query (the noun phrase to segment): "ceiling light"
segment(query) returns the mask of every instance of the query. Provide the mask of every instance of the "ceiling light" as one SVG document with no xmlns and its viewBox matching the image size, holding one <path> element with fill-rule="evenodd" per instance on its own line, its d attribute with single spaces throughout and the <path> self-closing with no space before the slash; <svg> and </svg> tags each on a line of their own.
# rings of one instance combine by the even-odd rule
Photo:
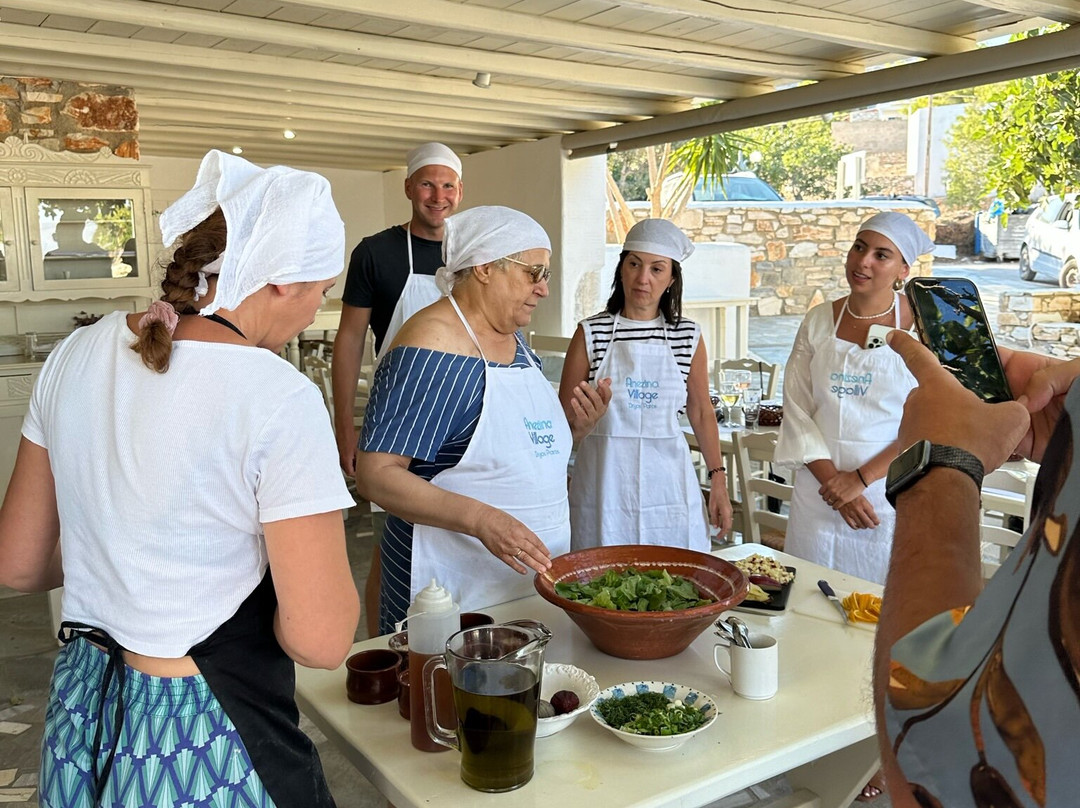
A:
<svg viewBox="0 0 1080 808">
<path fill-rule="evenodd" d="M 491 81 L 491 74 L 486 72 L 477 72 L 475 77 L 472 82 L 472 84 L 479 88 L 485 89 L 490 87 Z"/>
<path fill-rule="evenodd" d="M 242 154 L 244 152 L 243 151 L 242 147 L 238 146 L 234 146 L 231 150 L 233 154 L 238 155 Z"/>
<path fill-rule="evenodd" d="M 283 132 L 283 137 L 288 140 L 293 140 L 296 136 L 295 132 L 289 129 L 285 129 Z"/>
</svg>

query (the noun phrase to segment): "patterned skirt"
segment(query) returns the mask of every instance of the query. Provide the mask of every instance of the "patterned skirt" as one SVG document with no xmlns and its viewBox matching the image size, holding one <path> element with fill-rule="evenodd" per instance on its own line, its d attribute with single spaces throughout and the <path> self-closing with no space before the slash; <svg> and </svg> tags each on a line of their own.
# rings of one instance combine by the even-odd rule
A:
<svg viewBox="0 0 1080 808">
<path fill-rule="evenodd" d="M 202 676 L 175 678 L 154 677 L 128 668 L 124 688 L 125 716 L 101 804 L 110 808 L 136 808 L 166 806 L 195 806 L 272 808 L 273 802 L 267 794 L 236 729 Z M 39 783 L 41 808 L 93 808 L 94 769 L 100 770 L 113 746 L 113 725 L 117 689 L 115 677 L 102 706 L 101 687 L 109 656 L 84 639 L 68 643 L 59 653 L 53 674 L 44 735 Z M 91 752 L 99 721 L 104 721 L 97 766 L 92 765 Z"/>
</svg>

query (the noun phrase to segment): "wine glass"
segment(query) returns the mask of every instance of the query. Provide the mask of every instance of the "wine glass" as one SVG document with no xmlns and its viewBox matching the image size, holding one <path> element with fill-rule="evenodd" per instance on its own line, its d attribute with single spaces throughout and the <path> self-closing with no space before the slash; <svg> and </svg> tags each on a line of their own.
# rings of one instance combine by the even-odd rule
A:
<svg viewBox="0 0 1080 808">
<path fill-rule="evenodd" d="M 739 387 L 740 391 L 745 391 L 751 387 L 753 377 L 751 371 L 747 370 L 730 370 L 725 372 L 725 380 L 734 382 Z"/>
<path fill-rule="evenodd" d="M 745 426 L 752 431 L 755 428 L 759 417 L 762 392 L 760 388 L 753 387 L 743 391 L 741 404 L 743 413 Z"/>
<path fill-rule="evenodd" d="M 725 409 L 725 421 L 728 425 L 732 423 L 732 410 L 739 401 L 741 393 L 740 389 L 736 383 L 725 379 L 720 385 L 720 397 Z"/>
</svg>

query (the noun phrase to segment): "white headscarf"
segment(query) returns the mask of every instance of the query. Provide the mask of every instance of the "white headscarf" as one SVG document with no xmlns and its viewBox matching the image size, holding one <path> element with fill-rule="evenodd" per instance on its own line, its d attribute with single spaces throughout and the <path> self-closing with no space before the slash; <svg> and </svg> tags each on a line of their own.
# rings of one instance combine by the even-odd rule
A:
<svg viewBox="0 0 1080 808">
<path fill-rule="evenodd" d="M 637 223 L 628 232 L 623 245 L 623 250 L 659 255 L 681 263 L 685 261 L 694 251 L 694 245 L 681 229 L 667 219 L 647 218 Z"/>
<path fill-rule="evenodd" d="M 910 266 L 914 264 L 919 256 L 933 251 L 934 243 L 914 221 L 904 214 L 893 211 L 886 211 L 874 215 L 861 224 L 858 233 L 869 230 L 880 234 L 891 240 L 900 252 L 904 262 Z"/>
<path fill-rule="evenodd" d="M 227 224 L 227 247 L 221 258 L 215 299 L 198 313 L 208 315 L 219 309 L 233 310 L 247 297 L 267 285 L 327 280 L 340 274 L 344 265 L 345 247 L 344 226 L 332 199 L 329 182 L 323 176 L 282 166 L 263 169 L 239 157 L 212 150 L 203 158 L 193 188 L 162 213 L 159 221 L 165 247 L 209 217 L 220 206 Z"/>
<path fill-rule="evenodd" d="M 445 166 L 453 170 L 461 179 L 462 173 L 462 164 L 460 158 L 448 147 L 438 142 L 429 142 L 416 147 L 407 154 L 407 170 L 406 177 L 410 177 L 421 168 L 431 165 Z"/>
<path fill-rule="evenodd" d="M 511 208 L 499 206 L 480 206 L 452 215 L 445 220 L 442 247 L 444 266 L 436 271 L 436 281 L 439 288 L 445 295 L 450 293 L 459 273 L 467 269 L 531 249 L 551 249 L 550 240 L 543 228 L 529 216 Z"/>
</svg>

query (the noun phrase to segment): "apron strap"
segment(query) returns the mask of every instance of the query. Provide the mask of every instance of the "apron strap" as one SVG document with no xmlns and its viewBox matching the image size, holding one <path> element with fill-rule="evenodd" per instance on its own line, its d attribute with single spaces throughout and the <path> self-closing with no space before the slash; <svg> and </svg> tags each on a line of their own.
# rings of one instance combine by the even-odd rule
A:
<svg viewBox="0 0 1080 808">
<path fill-rule="evenodd" d="M 454 310 L 469 336 L 479 352 L 481 358 L 484 362 L 485 370 L 487 367 L 488 361 L 474 333 L 451 292 L 447 296 Z M 521 348 L 526 360 L 533 369 L 538 368 L 518 331 L 514 335 L 515 341 Z"/>
<path fill-rule="evenodd" d="M 603 375 L 601 371 L 604 367 L 610 353 L 610 349 L 615 343 L 615 337 L 617 329 L 620 323 L 620 315 L 617 311 L 613 316 L 613 324 L 611 336 L 607 346 L 604 351 L 604 355 L 600 363 L 597 367 L 595 378 L 599 379 Z M 663 316 L 664 315 L 660 315 L 660 330 L 666 346 L 669 342 L 667 331 L 667 324 Z"/>
<path fill-rule="evenodd" d="M 124 698 L 126 667 L 123 657 L 123 649 L 105 630 L 82 623 L 66 621 L 61 624 L 58 636 L 59 641 L 65 645 L 81 638 L 103 647 L 108 655 L 108 663 L 102 679 L 97 721 L 91 753 L 91 774 L 94 792 L 93 806 L 102 805 L 102 798 L 113 764 L 114 757 L 119 743 L 125 715 Z M 104 710 L 109 689 L 114 673 L 117 681 L 117 695 L 111 749 L 99 773 L 98 764 L 104 725 Z"/>
<path fill-rule="evenodd" d="M 407 252 L 409 275 L 414 274 L 413 253 L 412 247 L 411 224 L 411 220 L 405 226 Z"/>
</svg>

